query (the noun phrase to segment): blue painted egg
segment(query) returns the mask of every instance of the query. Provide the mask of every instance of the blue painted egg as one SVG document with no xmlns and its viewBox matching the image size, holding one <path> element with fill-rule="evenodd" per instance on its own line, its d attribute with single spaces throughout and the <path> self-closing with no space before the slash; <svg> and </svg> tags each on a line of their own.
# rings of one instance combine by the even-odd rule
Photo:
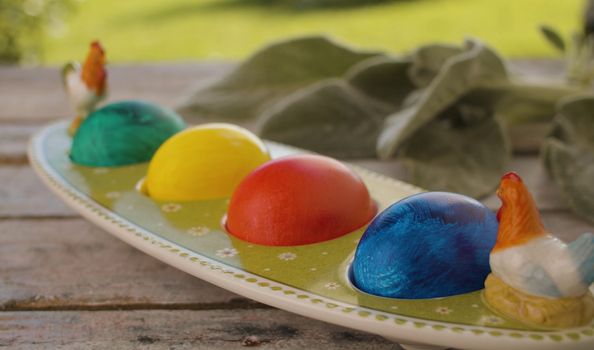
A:
<svg viewBox="0 0 594 350">
<path fill-rule="evenodd" d="M 91 113 L 83 122 L 74 136 L 70 156 L 73 162 L 83 165 L 108 167 L 126 165 L 148 161 L 163 142 L 176 133 L 185 128 L 185 123 L 176 113 L 170 110 L 150 103 L 139 101 L 123 101 L 107 105 Z"/>
<path fill-rule="evenodd" d="M 498 229 L 498 222 L 494 213 L 476 200 L 459 194 L 440 192 L 427 192 L 408 197 L 392 205 L 377 216 L 368 227 L 357 248 L 352 266 L 351 277 L 355 286 L 370 294 L 387 297 L 409 299 L 417 299 L 443 297 L 475 291 L 483 288 L 484 281 L 490 271 L 489 254 L 495 243 Z"/>
</svg>

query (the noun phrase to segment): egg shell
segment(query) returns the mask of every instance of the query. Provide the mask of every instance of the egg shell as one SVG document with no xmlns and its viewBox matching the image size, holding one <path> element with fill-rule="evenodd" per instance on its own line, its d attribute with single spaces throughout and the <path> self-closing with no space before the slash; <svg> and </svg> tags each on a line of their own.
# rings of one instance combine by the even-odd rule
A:
<svg viewBox="0 0 594 350">
<path fill-rule="evenodd" d="M 216 199 L 230 197 L 233 191 L 244 177 L 256 168 L 271 158 L 263 142 L 257 137 L 247 130 L 234 125 L 221 123 L 210 123 L 186 129 L 168 140 L 160 147 L 150 162 L 144 187 L 149 196 L 156 200 L 177 201 L 190 201 Z"/>
<path fill-rule="evenodd" d="M 489 262 L 489 254 L 495 243 L 498 229 L 498 222 L 494 213 L 478 201 L 459 194 L 440 192 L 427 192 L 408 197 L 394 204 L 379 214 L 369 226 L 359 242 L 352 265 L 351 276 L 353 284 L 361 290 L 374 295 L 394 298 L 415 299 L 442 297 L 475 291 L 483 288 L 484 281 L 490 271 Z"/>
<path fill-rule="evenodd" d="M 226 225 L 229 232 L 240 239 L 253 243 L 272 246 L 302 245 L 324 241 L 338 237 L 363 227 L 376 214 L 376 208 L 364 183 L 350 168 L 331 158 L 312 155 L 298 155 L 286 157 L 271 161 L 260 167 L 244 179 L 233 194 L 229 206 Z"/>
<path fill-rule="evenodd" d="M 163 142 L 185 128 L 185 123 L 176 113 L 168 109 L 149 103 L 141 101 L 122 101 L 115 103 L 109 104 L 91 113 L 83 122 L 74 136 L 70 156 L 73 162 L 82 165 L 96 167 L 112 167 L 133 164 L 148 161 Z"/>
</svg>

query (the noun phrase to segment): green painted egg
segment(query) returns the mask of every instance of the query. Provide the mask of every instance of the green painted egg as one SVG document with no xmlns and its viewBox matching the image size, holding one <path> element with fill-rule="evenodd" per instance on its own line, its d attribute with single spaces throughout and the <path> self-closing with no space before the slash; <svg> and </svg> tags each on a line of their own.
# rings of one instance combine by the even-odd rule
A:
<svg viewBox="0 0 594 350">
<path fill-rule="evenodd" d="M 170 137 L 185 128 L 185 124 L 181 117 L 171 110 L 146 102 L 130 100 L 109 104 L 91 113 L 83 122 L 74 136 L 70 156 L 73 162 L 81 165 L 97 167 L 109 167 L 127 165 L 142 162 L 149 161 L 161 144 Z"/>
</svg>

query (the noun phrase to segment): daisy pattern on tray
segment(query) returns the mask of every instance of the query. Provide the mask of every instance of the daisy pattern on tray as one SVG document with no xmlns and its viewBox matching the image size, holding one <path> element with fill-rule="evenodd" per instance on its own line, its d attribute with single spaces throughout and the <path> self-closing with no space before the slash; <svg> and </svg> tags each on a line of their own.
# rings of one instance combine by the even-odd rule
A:
<svg viewBox="0 0 594 350">
<path fill-rule="evenodd" d="M 227 248 L 220 249 L 216 251 L 216 255 L 222 258 L 230 258 L 236 256 L 239 252 L 234 248 Z"/>
<path fill-rule="evenodd" d="M 297 254 L 290 252 L 284 252 L 277 255 L 278 259 L 285 261 L 289 261 L 293 260 L 297 258 Z"/>
</svg>

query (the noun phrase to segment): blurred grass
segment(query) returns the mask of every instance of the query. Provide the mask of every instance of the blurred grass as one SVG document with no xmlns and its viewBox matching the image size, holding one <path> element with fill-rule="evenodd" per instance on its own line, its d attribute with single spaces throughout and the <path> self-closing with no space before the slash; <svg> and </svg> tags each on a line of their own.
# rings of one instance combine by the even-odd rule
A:
<svg viewBox="0 0 594 350">
<path fill-rule="evenodd" d="M 325 33 L 360 47 L 402 52 L 424 43 L 439 41 L 459 43 L 467 36 L 481 38 L 508 57 L 552 57 L 557 54 L 543 40 L 537 30 L 539 24 L 545 22 L 557 27 L 564 35 L 581 28 L 582 0 L 402 0 L 362 6 L 312 8 L 282 4 L 272 5 L 273 0 L 87 0 L 80 3 L 76 12 L 67 23 L 67 29 L 58 37 L 47 34 L 44 39 L 44 55 L 41 61 L 47 64 L 59 64 L 72 59 L 82 59 L 91 40 L 96 38 L 104 42 L 110 62 L 173 61 L 185 61 L 197 59 L 243 58 L 265 43 L 280 38 L 311 33 Z"/>
</svg>

